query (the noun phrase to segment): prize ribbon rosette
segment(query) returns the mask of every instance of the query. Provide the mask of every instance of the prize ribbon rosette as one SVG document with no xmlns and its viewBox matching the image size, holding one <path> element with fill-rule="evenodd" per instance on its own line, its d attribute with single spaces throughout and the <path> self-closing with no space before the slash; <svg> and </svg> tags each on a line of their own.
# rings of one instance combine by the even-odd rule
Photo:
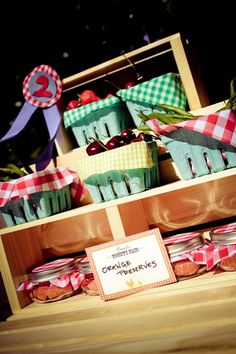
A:
<svg viewBox="0 0 236 354">
<path fill-rule="evenodd" d="M 39 171 L 45 169 L 49 163 L 52 157 L 54 142 L 54 140 L 57 134 L 61 119 L 57 104 L 57 103 L 60 98 L 62 90 L 62 83 L 58 75 L 54 69 L 47 65 L 40 65 L 33 70 L 29 75 L 27 75 L 23 83 L 23 94 L 26 101 L 25 102 L 20 111 L 9 130 L 0 140 L 0 143 L 10 140 L 19 134 L 26 126 L 35 110 L 39 108 L 42 109 L 46 125 L 49 135 L 49 142 L 45 149 L 33 160 L 30 162 L 36 164 L 36 170 Z"/>
</svg>

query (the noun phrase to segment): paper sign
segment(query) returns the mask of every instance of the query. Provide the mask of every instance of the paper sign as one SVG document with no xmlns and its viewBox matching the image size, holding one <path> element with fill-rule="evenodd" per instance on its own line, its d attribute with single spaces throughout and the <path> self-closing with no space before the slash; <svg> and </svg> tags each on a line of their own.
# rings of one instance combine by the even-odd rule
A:
<svg viewBox="0 0 236 354">
<path fill-rule="evenodd" d="M 169 257 L 158 228 L 152 230 L 126 237 L 126 238 L 113 241 L 87 248 L 86 251 L 95 278 L 101 298 L 105 300 L 113 299 L 128 295 L 148 289 L 165 285 L 177 281 L 170 262 Z"/>
</svg>

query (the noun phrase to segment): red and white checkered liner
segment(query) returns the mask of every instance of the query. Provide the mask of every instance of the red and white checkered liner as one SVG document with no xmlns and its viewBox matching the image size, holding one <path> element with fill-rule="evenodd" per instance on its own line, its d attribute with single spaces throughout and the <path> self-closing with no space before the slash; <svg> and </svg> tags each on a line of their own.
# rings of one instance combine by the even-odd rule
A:
<svg viewBox="0 0 236 354">
<path fill-rule="evenodd" d="M 190 119 L 177 124 L 171 124 L 167 125 L 159 123 L 156 118 L 150 120 L 145 123 L 157 134 L 163 134 L 163 135 L 179 128 L 183 128 L 195 131 L 216 139 L 236 147 L 236 112 L 232 110 L 225 110 L 217 113 L 208 115 L 200 117 L 196 119 Z"/>
<path fill-rule="evenodd" d="M 16 200 L 23 197 L 23 198 L 27 199 L 30 195 L 34 193 L 52 190 L 59 190 L 68 185 L 70 185 L 70 190 L 72 199 L 75 205 L 79 205 L 80 200 L 82 199 L 85 194 L 85 190 L 83 185 L 80 180 L 78 175 L 75 171 L 65 168 L 58 168 L 60 167 L 52 169 L 36 172 L 14 180 L 0 183 L 0 207 L 4 206 L 8 201 L 12 200 Z"/>
</svg>

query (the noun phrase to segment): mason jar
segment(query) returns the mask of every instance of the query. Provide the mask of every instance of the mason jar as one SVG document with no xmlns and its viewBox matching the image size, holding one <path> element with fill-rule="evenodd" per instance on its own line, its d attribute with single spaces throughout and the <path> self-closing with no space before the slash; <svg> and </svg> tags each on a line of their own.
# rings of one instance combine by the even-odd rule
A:
<svg viewBox="0 0 236 354">
<path fill-rule="evenodd" d="M 236 271 L 236 223 L 231 223 L 216 228 L 210 231 L 211 244 L 214 245 L 214 258 L 218 268 L 224 271 Z"/>
<path fill-rule="evenodd" d="M 29 275 L 29 280 L 25 287 L 29 289 L 30 296 L 33 301 L 40 303 L 44 303 L 56 301 L 69 297 L 73 295 L 80 290 L 80 284 L 82 280 L 79 275 L 79 271 L 74 258 L 62 258 L 64 259 L 59 259 L 46 263 L 34 268 Z"/>
<path fill-rule="evenodd" d="M 84 278 L 81 284 L 81 287 L 84 292 L 89 295 L 99 295 L 99 294 L 96 282 L 93 274 L 92 269 L 87 256 L 84 257 L 78 260 L 78 266 L 81 273 L 82 274 L 84 275 Z"/>
<path fill-rule="evenodd" d="M 164 245 L 166 246 L 175 275 L 177 280 L 183 280 L 198 276 L 208 271 L 205 262 L 206 261 L 198 262 L 195 259 L 195 252 L 203 248 L 202 252 L 204 252 L 204 246 L 206 245 L 202 236 L 202 233 L 198 232 L 192 232 L 179 234 L 163 238 Z"/>
</svg>

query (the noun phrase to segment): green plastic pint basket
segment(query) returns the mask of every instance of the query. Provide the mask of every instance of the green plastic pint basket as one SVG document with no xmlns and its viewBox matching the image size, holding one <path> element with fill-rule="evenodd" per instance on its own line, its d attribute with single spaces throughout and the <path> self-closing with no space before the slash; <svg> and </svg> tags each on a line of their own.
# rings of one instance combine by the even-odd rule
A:
<svg viewBox="0 0 236 354">
<path fill-rule="evenodd" d="M 186 108 L 187 100 L 184 88 L 179 74 L 172 73 L 168 73 L 161 76 L 152 79 L 129 88 L 120 90 L 116 94 L 123 99 L 126 104 L 129 111 L 132 117 L 134 123 L 137 127 L 144 124 L 138 116 L 138 112 L 143 111 L 146 115 L 158 110 L 154 108 L 154 105 L 159 104 L 166 104 L 185 109 Z"/>
<path fill-rule="evenodd" d="M 4 206 L 0 207 L 0 211 L 5 222 L 7 226 L 12 226 L 39 219 L 43 218 L 71 209 L 72 205 L 71 200 L 70 188 L 69 185 L 59 190 L 53 190 L 33 193 L 27 199 L 21 198 L 14 200 L 8 201 Z"/>
<path fill-rule="evenodd" d="M 157 155 L 157 146 L 155 142 L 145 143 L 147 142 L 136 142 L 125 146 L 98 154 L 93 156 L 89 156 L 84 159 L 77 161 L 76 166 L 77 172 L 78 174 L 85 184 L 94 202 L 99 203 L 127 196 L 144 191 L 145 190 L 159 186 L 159 173 Z"/>
<path fill-rule="evenodd" d="M 118 134 L 128 127 L 129 127 L 132 120 L 125 104 L 118 98 L 113 96 L 102 100 L 97 101 L 75 109 L 69 110 L 64 112 L 64 122 L 66 129 L 70 126 L 77 142 L 79 147 L 89 144 L 89 138 L 91 137 L 97 139 L 105 139 Z"/>
<path fill-rule="evenodd" d="M 229 168 L 236 167 L 236 148 L 230 145 L 198 132 L 182 128 L 179 128 L 169 133 L 161 136 L 161 139 L 166 146 L 179 171 L 182 178 L 186 180 L 221 171 Z"/>
</svg>

